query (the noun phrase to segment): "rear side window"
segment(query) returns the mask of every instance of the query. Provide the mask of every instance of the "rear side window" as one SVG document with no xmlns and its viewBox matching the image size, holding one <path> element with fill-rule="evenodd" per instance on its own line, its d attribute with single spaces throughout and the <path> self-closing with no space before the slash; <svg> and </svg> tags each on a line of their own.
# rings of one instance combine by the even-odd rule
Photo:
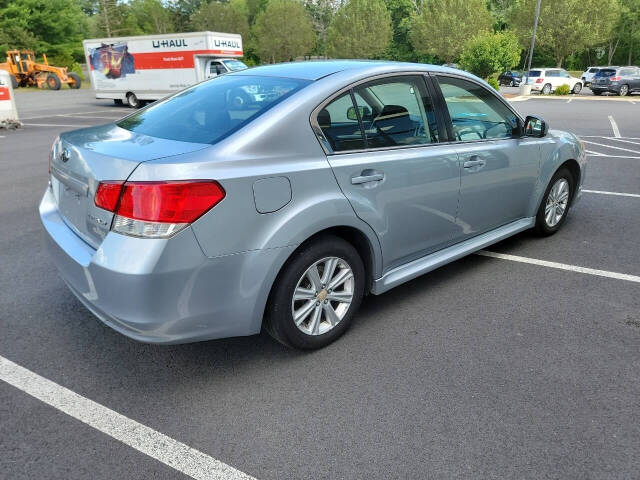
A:
<svg viewBox="0 0 640 480">
<path fill-rule="evenodd" d="M 590 68 L 588 72 L 589 73 L 596 73 L 600 70 L 597 68 Z"/>
<path fill-rule="evenodd" d="M 317 122 L 333 151 L 337 152 L 351 150 L 359 150 L 365 148 L 364 136 L 360 126 L 350 92 L 347 92 L 334 100 L 318 113 L 317 118 Z"/>
<path fill-rule="evenodd" d="M 426 144 L 438 142 L 437 127 L 433 105 L 427 93 L 423 77 L 392 77 L 371 82 L 358 86 L 354 90 L 359 110 L 363 112 L 361 119 L 368 148 Z"/>
<path fill-rule="evenodd" d="M 432 101 L 429 96 L 422 76 L 395 76 L 358 85 L 350 92 L 343 94 L 331 102 L 317 114 L 317 122 L 334 152 L 353 150 L 430 144 L 438 141 L 438 129 Z"/>
<path fill-rule="evenodd" d="M 154 137 L 187 142 L 213 144 L 247 124 L 272 107 L 310 83 L 308 80 L 273 77 L 235 75 L 224 75 L 194 86 L 140 111 L 118 122 L 118 126 L 131 131 Z"/>
<path fill-rule="evenodd" d="M 614 69 L 601 69 L 596 75 L 596 76 L 601 77 L 610 77 L 615 75 L 616 74 L 616 70 Z"/>
<path fill-rule="evenodd" d="M 517 116 L 494 95 L 485 88 L 472 82 L 456 78 L 439 76 L 438 81 L 447 106 L 452 125 L 455 141 L 474 141 L 491 139 L 510 138 L 518 127 Z"/>
</svg>

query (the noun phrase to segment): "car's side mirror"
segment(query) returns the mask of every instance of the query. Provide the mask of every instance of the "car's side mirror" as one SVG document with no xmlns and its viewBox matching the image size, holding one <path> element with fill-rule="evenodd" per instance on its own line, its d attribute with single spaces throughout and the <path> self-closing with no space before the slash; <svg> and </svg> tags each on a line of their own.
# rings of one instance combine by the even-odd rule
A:
<svg viewBox="0 0 640 480">
<path fill-rule="evenodd" d="M 534 116 L 527 116 L 525 120 L 524 128 L 524 132 L 525 136 L 536 137 L 545 137 L 548 131 L 548 126 L 546 122 L 542 119 Z"/>
<path fill-rule="evenodd" d="M 352 106 L 348 108 L 347 113 L 347 119 L 354 121 L 358 120 L 356 112 L 355 107 Z M 359 111 L 360 115 L 361 118 L 365 118 L 372 114 L 369 108 L 365 106 L 358 106 Z"/>
</svg>

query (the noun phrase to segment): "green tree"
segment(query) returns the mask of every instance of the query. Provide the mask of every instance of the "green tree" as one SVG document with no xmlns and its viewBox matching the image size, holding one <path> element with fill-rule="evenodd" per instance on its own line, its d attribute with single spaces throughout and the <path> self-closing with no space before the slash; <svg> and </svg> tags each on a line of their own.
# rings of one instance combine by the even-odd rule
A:
<svg viewBox="0 0 640 480">
<path fill-rule="evenodd" d="M 559 0 L 542 2 L 536 40 L 536 47 L 547 47 L 553 54 L 557 67 L 561 67 L 565 58 L 572 53 L 608 40 L 619 16 L 620 9 L 618 0 Z M 523 45 L 530 44 L 537 0 L 519 0 L 510 14 L 510 22 Z"/>
<path fill-rule="evenodd" d="M 411 19 L 409 38 L 415 50 L 421 53 L 434 55 L 450 64 L 455 61 L 460 54 L 465 43 L 476 34 L 488 32 L 492 24 L 492 19 L 485 0 L 425 0 L 420 9 Z"/>
<path fill-rule="evenodd" d="M 229 2 L 224 2 L 214 1 L 208 4 L 204 4 L 199 10 L 192 15 L 191 20 L 191 27 L 195 30 L 206 30 L 222 32 L 237 33 L 243 36 L 243 41 L 247 42 L 249 35 L 248 8 L 245 0 L 232 0 Z"/>
<path fill-rule="evenodd" d="M 329 26 L 337 8 L 335 0 L 304 0 L 304 5 L 311 19 L 313 27 L 317 37 L 317 45 L 316 52 L 321 55 L 326 55 L 327 34 L 328 32 Z"/>
<path fill-rule="evenodd" d="M 258 14 L 253 30 L 256 42 L 256 50 L 262 62 L 269 62 L 288 61 L 312 51 L 316 40 L 311 20 L 302 3 L 296 0 L 270 0 L 265 11 Z"/>
<path fill-rule="evenodd" d="M 460 57 L 460 66 L 465 69 L 484 79 L 488 79 L 492 74 L 511 69 L 518 64 L 520 59 L 521 47 L 515 34 L 508 31 L 503 31 L 496 33 L 487 33 L 478 35 L 465 44 L 464 48 Z"/>
<path fill-rule="evenodd" d="M 175 31 L 174 18 L 170 10 L 163 4 L 161 0 L 131 0 L 128 4 L 130 13 L 133 17 L 138 28 L 143 34 L 160 34 L 171 33 Z"/>
<path fill-rule="evenodd" d="M 331 22 L 327 36 L 327 52 L 329 56 L 339 58 L 375 58 L 386 50 L 392 38 L 392 31 L 391 16 L 383 0 L 349 0 L 346 4 L 339 8 Z"/>
<path fill-rule="evenodd" d="M 76 0 L 13 0 L 0 9 L 0 37 L 4 48 L 33 48 L 39 53 L 44 53 L 51 55 L 68 54 L 79 60 L 83 58 L 82 46 L 81 44 L 86 26 L 86 17 Z"/>
</svg>

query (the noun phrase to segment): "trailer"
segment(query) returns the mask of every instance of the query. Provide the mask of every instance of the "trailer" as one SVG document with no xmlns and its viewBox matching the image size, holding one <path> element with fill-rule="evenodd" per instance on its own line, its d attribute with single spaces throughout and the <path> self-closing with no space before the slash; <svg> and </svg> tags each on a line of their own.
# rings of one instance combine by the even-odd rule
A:
<svg viewBox="0 0 640 480">
<path fill-rule="evenodd" d="M 239 34 L 206 32 L 138 36 L 83 40 L 83 45 L 92 85 L 97 99 L 113 99 L 116 104 L 127 103 L 130 107 L 137 108 L 149 101 L 157 100 L 202 81 L 228 72 L 246 69 L 246 65 L 237 58 L 243 57 L 242 38 Z"/>
</svg>

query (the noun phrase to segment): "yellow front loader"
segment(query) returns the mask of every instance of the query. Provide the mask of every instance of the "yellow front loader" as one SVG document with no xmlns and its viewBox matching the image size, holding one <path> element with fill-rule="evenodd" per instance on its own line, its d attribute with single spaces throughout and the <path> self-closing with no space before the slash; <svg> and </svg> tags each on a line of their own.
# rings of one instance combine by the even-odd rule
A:
<svg viewBox="0 0 640 480">
<path fill-rule="evenodd" d="M 13 87 L 16 88 L 20 86 L 36 86 L 43 89 L 45 85 L 52 90 L 59 90 L 62 84 L 66 84 L 73 89 L 78 89 L 81 85 L 81 78 L 75 72 L 67 72 L 67 67 L 57 67 L 49 65 L 46 57 L 43 53 L 43 63 L 37 63 L 35 53 L 30 50 L 11 50 L 6 52 L 7 58 L 5 63 L 0 63 L 0 68 L 9 72 L 12 76 Z"/>
</svg>

